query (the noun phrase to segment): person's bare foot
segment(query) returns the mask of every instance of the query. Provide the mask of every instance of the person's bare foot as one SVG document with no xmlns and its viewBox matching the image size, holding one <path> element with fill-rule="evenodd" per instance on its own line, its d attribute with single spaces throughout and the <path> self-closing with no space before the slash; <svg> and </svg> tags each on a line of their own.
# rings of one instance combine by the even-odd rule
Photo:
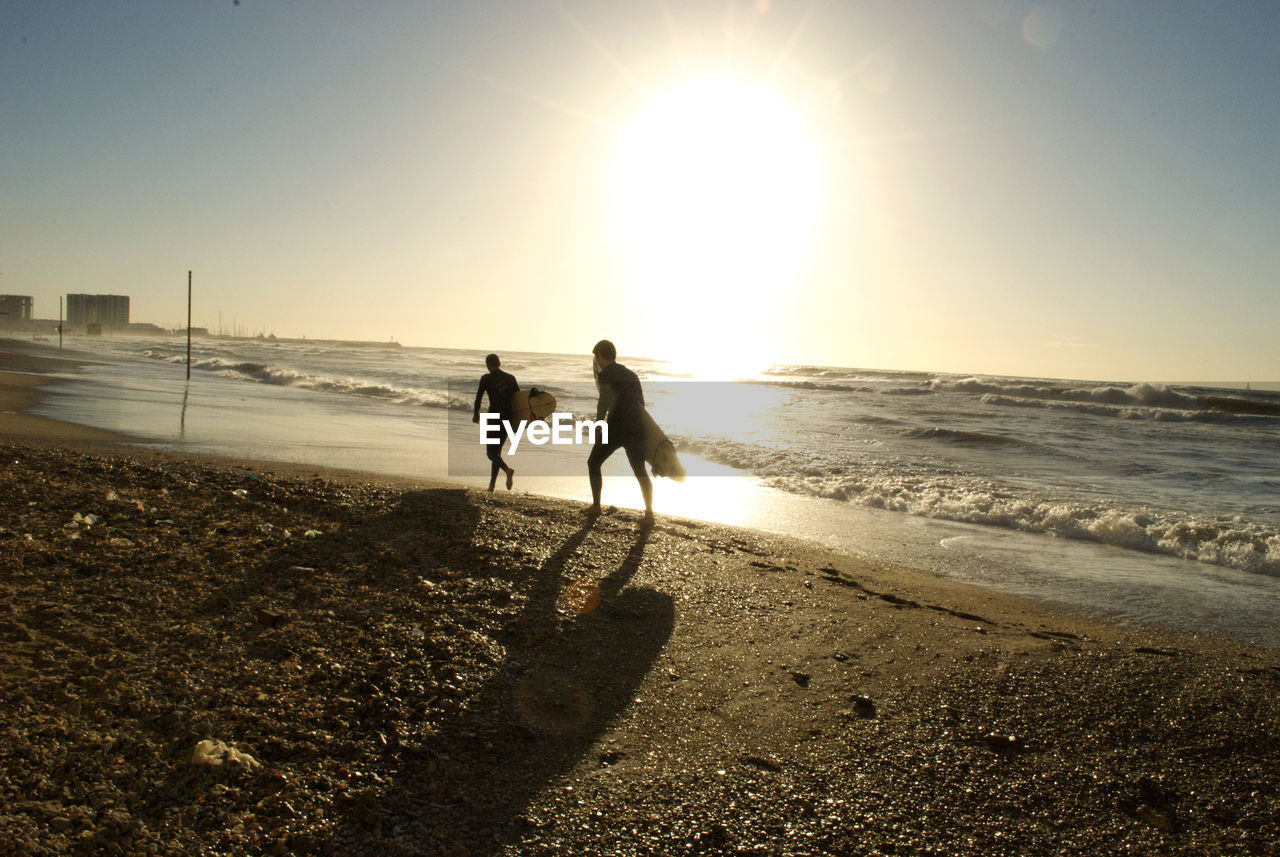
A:
<svg viewBox="0 0 1280 857">
<path fill-rule="evenodd" d="M 506 474 L 506 489 L 512 491 L 515 471 L 514 468 L 508 468 Z"/>
<path fill-rule="evenodd" d="M 602 513 L 602 508 L 598 503 L 587 508 L 583 513 L 585 517 L 593 519 L 599 517 Z"/>
<path fill-rule="evenodd" d="M 655 516 L 652 510 L 646 510 L 641 520 L 641 526 L 646 528 L 654 526 L 656 522 Z"/>
</svg>

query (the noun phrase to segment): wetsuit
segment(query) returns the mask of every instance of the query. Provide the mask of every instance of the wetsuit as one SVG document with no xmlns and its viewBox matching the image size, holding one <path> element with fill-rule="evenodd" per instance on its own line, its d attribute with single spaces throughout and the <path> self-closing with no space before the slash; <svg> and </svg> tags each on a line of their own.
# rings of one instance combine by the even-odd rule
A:
<svg viewBox="0 0 1280 857">
<path fill-rule="evenodd" d="M 480 379 L 475 399 L 474 416 L 479 417 L 482 398 L 487 394 L 489 401 L 489 412 L 498 414 L 502 421 L 515 422 L 513 399 L 514 395 L 519 389 L 518 382 L 514 376 L 500 369 L 493 369 Z M 500 470 L 504 470 L 506 466 L 501 457 L 502 448 L 507 439 L 506 426 L 500 423 L 498 429 L 498 442 L 486 445 L 486 454 L 491 462 L 491 482 L 495 481 Z"/>
<path fill-rule="evenodd" d="M 608 443 L 597 440 L 588 461 L 588 470 L 594 497 L 598 499 L 602 481 L 601 466 L 617 448 L 622 447 L 646 497 L 651 489 L 651 480 L 645 468 L 645 433 L 642 418 L 644 400 L 640 380 L 634 372 L 615 362 L 598 373 L 600 392 L 597 419 L 608 418 Z"/>
</svg>

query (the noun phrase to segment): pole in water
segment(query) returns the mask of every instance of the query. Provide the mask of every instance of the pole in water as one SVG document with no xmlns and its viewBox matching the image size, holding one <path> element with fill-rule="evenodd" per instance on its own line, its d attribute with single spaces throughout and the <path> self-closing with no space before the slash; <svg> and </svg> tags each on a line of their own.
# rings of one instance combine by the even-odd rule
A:
<svg viewBox="0 0 1280 857">
<path fill-rule="evenodd" d="M 62 350 L 63 344 L 63 299 L 61 295 L 59 298 L 59 321 L 58 325 L 59 341 L 59 349 Z"/>
<path fill-rule="evenodd" d="M 192 287 L 192 273 L 189 269 L 188 276 L 188 308 L 187 341 L 187 366 L 186 375 L 188 381 L 191 375 L 191 309 Z"/>
</svg>

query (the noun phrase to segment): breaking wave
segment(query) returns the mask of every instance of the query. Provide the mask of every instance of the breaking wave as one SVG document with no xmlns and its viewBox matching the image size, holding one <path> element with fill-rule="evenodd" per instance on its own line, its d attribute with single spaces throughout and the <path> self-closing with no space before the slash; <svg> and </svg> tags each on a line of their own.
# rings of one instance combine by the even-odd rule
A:
<svg viewBox="0 0 1280 857">
<path fill-rule="evenodd" d="M 1067 387 L 1056 385 L 1008 381 L 994 381 L 974 378 L 949 381 L 935 380 L 930 387 L 937 391 L 1013 397 L 1017 398 L 1125 406 L 1136 406 L 1177 409 L 1198 409 L 1204 407 L 1204 401 L 1198 397 L 1179 392 L 1167 386 L 1142 383 L 1127 387 L 1116 385 L 1104 385 L 1089 387 Z"/>
<path fill-rule="evenodd" d="M 1110 545 L 1121 548 L 1165 555 L 1280 577 L 1280 534 L 1274 529 L 1238 518 L 1204 517 L 1112 507 L 1104 503 L 1057 502 L 988 489 L 939 482 L 892 478 L 809 477 L 769 477 L 765 483 L 784 490 L 851 502 L 867 508 L 905 512 L 917 516 L 1012 529 Z"/>
<path fill-rule="evenodd" d="M 977 395 L 985 405 L 1068 411 L 1082 414 L 1123 419 L 1171 422 L 1230 422 L 1235 420 L 1280 417 L 1280 402 L 1271 397 L 1250 398 L 1226 396 L 1199 396 L 1179 391 L 1169 386 L 1145 383 L 1128 386 L 1106 385 L 1077 387 L 1019 381 L 1004 381 L 974 378 L 956 380 L 934 380 L 928 388 L 935 392 Z"/>
<path fill-rule="evenodd" d="M 1207 422 L 1226 423 L 1237 419 L 1280 418 L 1280 396 L 1259 392 L 1236 395 L 1198 395 L 1161 384 L 1097 384 L 977 377 L 947 377 L 895 372 L 875 373 L 806 367 L 783 367 L 766 372 L 762 378 L 771 386 L 831 393 L 875 394 L 886 396 L 920 396 L 954 394 L 978 397 L 983 404 L 1000 407 L 1037 408 L 1119 419 L 1170 422 Z"/>
<path fill-rule="evenodd" d="M 854 467 L 834 457 L 824 457 L 785 448 L 774 448 L 742 443 L 679 440 L 679 450 L 759 476 L 765 485 L 792 493 L 849 503 L 863 508 L 900 512 L 920 517 L 983 525 L 1096 543 L 1280 577 L 1280 529 L 1238 517 L 1200 515 L 1099 501 L 1062 500 L 1039 496 L 1030 491 L 1006 488 L 988 479 L 958 475 L 923 477 L 904 473 L 889 463 L 876 467 Z M 916 430 L 906 435 L 946 442 L 1016 444 L 1014 439 L 935 430 Z"/>
<path fill-rule="evenodd" d="M 470 406 L 450 396 L 447 390 L 408 387 L 350 377 L 345 378 L 304 372 L 260 362 L 231 360 L 214 357 L 192 361 L 192 369 L 269 385 L 381 400 L 390 403 L 435 408 L 457 408 Z M 185 362 L 185 356 L 156 351 L 144 355 L 169 362 Z"/>
</svg>

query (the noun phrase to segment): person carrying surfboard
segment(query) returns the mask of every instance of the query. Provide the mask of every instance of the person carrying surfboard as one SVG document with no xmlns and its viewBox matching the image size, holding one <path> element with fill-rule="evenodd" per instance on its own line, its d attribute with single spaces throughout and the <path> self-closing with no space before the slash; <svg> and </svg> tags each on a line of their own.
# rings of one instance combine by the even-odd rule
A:
<svg viewBox="0 0 1280 857">
<path fill-rule="evenodd" d="M 645 468 L 644 398 L 640 380 L 634 372 L 616 362 L 616 348 L 610 340 L 602 340 L 593 347 L 593 364 L 599 393 L 596 420 L 608 420 L 607 443 L 598 438 L 588 459 L 588 471 L 593 501 L 586 514 L 593 516 L 601 513 L 602 465 L 619 447 L 623 448 L 641 489 L 645 507 L 643 523 L 651 526 L 654 522 L 652 503 L 652 482 Z"/>
<path fill-rule="evenodd" d="M 505 426 L 515 422 L 513 398 L 519 387 L 516 377 L 500 369 L 500 358 L 495 354 L 488 354 L 485 360 L 489 372 L 480 378 L 474 404 L 473 423 L 479 423 L 482 398 L 487 394 L 489 402 L 489 413 L 498 413 L 500 420 L 497 426 L 498 438 L 496 443 L 489 442 L 485 452 L 491 463 L 491 478 L 488 489 L 492 493 L 495 489 L 498 473 L 502 470 L 506 475 L 506 489 L 512 490 L 515 470 L 506 464 L 501 457 L 503 445 L 508 441 Z"/>
</svg>

